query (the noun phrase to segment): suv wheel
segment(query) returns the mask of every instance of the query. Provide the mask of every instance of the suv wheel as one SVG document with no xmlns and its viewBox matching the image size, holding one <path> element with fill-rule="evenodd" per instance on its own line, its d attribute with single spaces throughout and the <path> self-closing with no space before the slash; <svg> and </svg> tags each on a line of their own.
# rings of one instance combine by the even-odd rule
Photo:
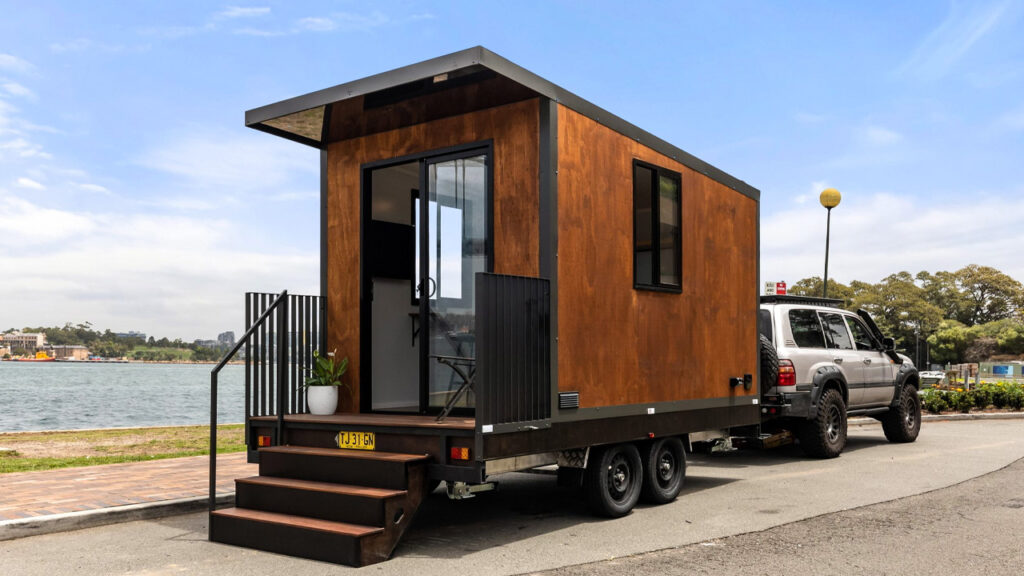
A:
<svg viewBox="0 0 1024 576">
<path fill-rule="evenodd" d="M 888 441 L 896 443 L 907 443 L 915 441 L 919 434 L 921 423 L 921 402 L 916 390 L 911 385 L 903 385 L 898 404 L 881 418 L 884 433 Z"/>
<path fill-rule="evenodd" d="M 846 407 L 841 394 L 838 389 L 832 388 L 824 392 L 819 401 L 817 418 L 803 423 L 800 429 L 799 436 L 801 448 L 809 455 L 821 458 L 835 458 L 840 454 L 845 446 L 847 437 L 847 422 Z"/>
</svg>

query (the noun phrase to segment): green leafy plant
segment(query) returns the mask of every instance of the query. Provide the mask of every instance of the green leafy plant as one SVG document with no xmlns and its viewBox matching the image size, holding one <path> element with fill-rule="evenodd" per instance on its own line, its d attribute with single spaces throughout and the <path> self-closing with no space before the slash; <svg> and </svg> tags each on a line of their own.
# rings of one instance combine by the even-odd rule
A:
<svg viewBox="0 0 1024 576">
<path fill-rule="evenodd" d="M 922 408 L 933 414 L 938 414 L 950 408 L 945 399 L 945 395 L 944 391 L 933 389 L 925 389 L 921 395 L 922 404 Z"/>
<path fill-rule="evenodd" d="M 350 359 L 346 357 L 339 362 L 335 362 L 335 358 L 336 351 L 329 352 L 326 356 L 321 356 L 319 350 L 313 351 L 313 364 L 312 368 L 307 369 L 308 375 L 305 380 L 304 386 L 325 386 L 348 387 L 347 383 L 342 382 L 342 377 L 346 373 Z"/>
</svg>

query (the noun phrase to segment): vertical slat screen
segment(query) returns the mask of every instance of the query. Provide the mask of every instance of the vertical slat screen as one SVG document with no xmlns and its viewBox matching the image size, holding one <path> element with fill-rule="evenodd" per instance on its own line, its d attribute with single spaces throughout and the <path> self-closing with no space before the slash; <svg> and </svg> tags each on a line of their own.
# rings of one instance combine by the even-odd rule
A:
<svg viewBox="0 0 1024 576">
<path fill-rule="evenodd" d="M 268 316 L 245 343 L 245 365 L 246 415 L 251 416 L 277 416 L 278 395 L 283 395 L 287 413 L 303 413 L 307 411 L 305 390 L 301 388 L 313 360 L 313 351 L 318 349 L 320 319 L 320 296 L 287 295 L 288 316 L 279 324 L 276 312 Z M 245 313 L 247 330 L 273 303 L 278 295 L 262 293 L 247 293 L 245 299 Z M 279 350 L 279 330 L 286 330 L 286 350 Z M 285 381 L 280 383 L 279 362 L 286 362 Z"/>
<path fill-rule="evenodd" d="M 480 273 L 476 277 L 476 311 L 477 373 L 475 386 L 477 397 L 476 417 L 478 425 L 504 425 L 525 424 L 549 420 L 551 415 L 550 350 L 550 286 L 548 280 L 539 278 Z"/>
</svg>

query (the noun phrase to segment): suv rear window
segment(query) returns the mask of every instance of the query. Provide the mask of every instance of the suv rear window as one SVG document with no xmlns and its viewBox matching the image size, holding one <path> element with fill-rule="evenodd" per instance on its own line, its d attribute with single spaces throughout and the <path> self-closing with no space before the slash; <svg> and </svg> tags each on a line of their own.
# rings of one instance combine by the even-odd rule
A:
<svg viewBox="0 0 1024 576">
<path fill-rule="evenodd" d="M 789 317 L 790 325 L 794 340 L 797 346 L 807 348 L 825 348 L 825 344 L 824 335 L 816 311 L 803 309 L 794 309 L 789 312 Z"/>
</svg>

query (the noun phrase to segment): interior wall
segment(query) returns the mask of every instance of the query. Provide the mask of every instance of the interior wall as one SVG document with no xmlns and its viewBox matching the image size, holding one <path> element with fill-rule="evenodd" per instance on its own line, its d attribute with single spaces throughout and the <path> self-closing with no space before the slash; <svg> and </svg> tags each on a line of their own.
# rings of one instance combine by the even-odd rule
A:
<svg viewBox="0 0 1024 576">
<path fill-rule="evenodd" d="M 537 98 L 407 127 L 331 143 L 328 147 L 327 174 L 327 346 L 350 358 L 349 378 L 356 392 L 351 401 L 339 406 L 339 411 L 357 411 L 360 367 L 360 230 L 361 166 L 367 163 L 469 143 L 487 140 L 493 140 L 493 221 L 494 272 L 532 276 L 538 275 L 539 226 L 538 219 L 539 103 Z"/>
<path fill-rule="evenodd" d="M 729 378 L 757 373 L 757 201 L 716 182 L 675 161 L 572 110 L 559 105 L 558 124 L 559 157 L 558 188 L 558 370 L 560 391 L 579 391 L 581 408 L 724 397 L 753 394 L 729 385 Z M 633 162 L 634 158 L 681 173 L 682 190 L 682 294 L 633 289 Z"/>
</svg>

